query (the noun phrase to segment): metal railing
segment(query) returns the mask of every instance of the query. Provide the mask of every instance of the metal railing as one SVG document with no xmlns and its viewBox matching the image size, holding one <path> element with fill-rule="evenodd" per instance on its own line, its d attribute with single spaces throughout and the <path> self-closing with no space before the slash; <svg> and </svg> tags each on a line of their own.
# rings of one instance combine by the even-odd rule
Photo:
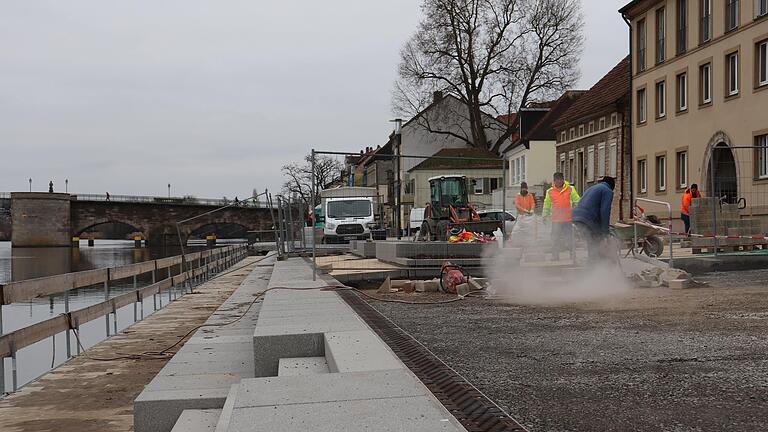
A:
<svg viewBox="0 0 768 432">
<path fill-rule="evenodd" d="M 13 390 L 18 390 L 18 368 L 16 358 L 19 350 L 65 331 L 67 358 L 72 358 L 71 333 L 78 330 L 81 325 L 101 317 L 106 316 L 106 335 L 118 333 L 117 310 L 130 304 L 134 306 L 134 323 L 144 319 L 143 299 L 151 296 L 154 303 L 154 311 L 158 309 L 158 298 L 162 309 L 162 293 L 167 292 L 169 304 L 173 299 L 173 288 L 181 289 L 182 293 L 191 292 L 193 286 L 208 280 L 216 274 L 230 267 L 247 256 L 247 247 L 243 245 L 233 245 L 209 250 L 117 267 L 98 269 L 7 283 L 0 286 L 0 395 L 5 392 L 5 357 L 11 357 Z M 3 335 L 2 306 L 51 296 L 63 293 L 64 301 L 64 313 Z M 70 312 L 69 292 L 75 290 L 94 285 L 103 285 L 105 301 Z M 110 282 L 132 278 L 133 290 L 110 298 Z M 152 284 L 141 288 L 137 287 L 137 276 L 151 274 Z M 161 270 L 165 270 L 165 276 L 157 280 Z M 80 343 L 75 343 L 78 355 L 81 349 Z M 176 265 L 179 272 L 174 275 L 172 269 Z M 110 314 L 115 318 L 110 320 Z"/>
<path fill-rule="evenodd" d="M 219 207 L 233 204 L 237 202 L 244 207 L 267 207 L 267 202 L 259 202 L 256 204 L 246 201 L 238 201 L 227 199 L 217 199 L 190 197 L 162 197 L 131 195 L 119 195 L 93 194 L 73 194 L 71 199 L 79 201 L 114 202 L 137 203 L 167 204 L 190 205 L 213 206 Z"/>
<path fill-rule="evenodd" d="M 190 196 L 178 197 L 167 197 L 132 195 L 123 195 L 89 194 L 71 194 L 71 199 L 78 201 L 110 202 L 133 203 L 169 204 L 188 205 L 213 206 L 219 207 L 229 205 L 237 202 L 240 206 L 257 208 L 262 207 L 268 207 L 268 203 L 264 201 L 253 202 L 252 200 L 245 200 L 225 199 L 199 198 Z M 9 192 L 0 192 L 0 199 L 11 199 L 11 193 Z"/>
</svg>

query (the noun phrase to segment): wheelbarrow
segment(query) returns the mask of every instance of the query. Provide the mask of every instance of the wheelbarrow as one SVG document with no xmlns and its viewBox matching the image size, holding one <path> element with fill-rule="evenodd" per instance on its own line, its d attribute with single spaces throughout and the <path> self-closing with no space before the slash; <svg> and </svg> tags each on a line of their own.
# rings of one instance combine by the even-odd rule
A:
<svg viewBox="0 0 768 432">
<path fill-rule="evenodd" d="M 664 251 L 664 242 L 659 235 L 664 231 L 659 227 L 649 223 L 641 221 L 633 221 L 629 223 L 617 223 L 611 225 L 611 235 L 619 241 L 624 247 L 629 248 L 625 258 L 631 254 L 639 252 L 654 258 L 661 256 Z"/>
</svg>

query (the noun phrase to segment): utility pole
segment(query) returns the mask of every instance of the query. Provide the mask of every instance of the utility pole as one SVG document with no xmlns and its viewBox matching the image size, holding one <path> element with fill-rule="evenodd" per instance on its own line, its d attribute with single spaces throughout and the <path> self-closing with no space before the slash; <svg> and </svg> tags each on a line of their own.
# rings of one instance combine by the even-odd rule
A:
<svg viewBox="0 0 768 432">
<path fill-rule="evenodd" d="M 402 196 L 401 177 L 401 145 L 402 141 L 401 130 L 403 120 L 398 118 L 389 121 L 395 123 L 394 137 L 395 141 L 396 178 L 395 183 L 396 190 L 395 199 L 395 206 L 396 210 L 395 215 L 395 224 L 397 232 L 397 238 L 398 240 L 402 239 L 402 226 L 401 203 Z"/>
</svg>

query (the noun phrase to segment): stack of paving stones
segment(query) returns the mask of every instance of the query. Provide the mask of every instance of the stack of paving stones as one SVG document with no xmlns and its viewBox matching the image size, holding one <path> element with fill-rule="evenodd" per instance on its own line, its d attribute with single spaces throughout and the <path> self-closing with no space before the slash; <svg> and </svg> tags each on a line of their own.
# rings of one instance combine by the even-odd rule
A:
<svg viewBox="0 0 768 432">
<path fill-rule="evenodd" d="M 267 292 L 262 303 L 234 328 L 224 327 L 211 329 L 208 337 L 229 339 L 209 343 L 199 331 L 192 339 L 212 349 L 204 358 L 216 361 L 189 364 L 190 375 L 182 375 L 178 369 L 171 371 L 181 376 L 196 377 L 169 381 L 164 369 L 135 401 L 135 432 L 196 432 L 293 431 L 300 430 L 323 431 L 357 430 L 376 431 L 466 431 L 381 340 L 329 286 L 337 284 L 331 279 L 312 281 L 311 266 L 301 258 L 292 258 L 285 261 L 276 262 L 267 285 L 257 276 L 244 283 L 233 296 L 238 304 L 267 287 L 276 289 Z M 176 355 L 183 357 L 174 363 L 194 361 L 200 350 L 186 347 Z M 244 339 L 249 325 L 248 342 Z"/>
<path fill-rule="evenodd" d="M 692 234 L 709 235 L 751 237 L 764 235 L 762 220 L 753 218 L 742 218 L 737 204 L 721 204 L 716 200 L 710 197 L 704 197 L 693 200 L 690 211 Z M 765 250 L 768 246 L 766 240 L 755 240 L 744 238 L 732 238 L 730 239 L 717 239 L 718 250 L 727 252 L 750 251 L 758 247 Z M 714 252 L 715 244 L 715 238 L 699 238 L 693 237 L 690 242 L 694 253 Z"/>
</svg>

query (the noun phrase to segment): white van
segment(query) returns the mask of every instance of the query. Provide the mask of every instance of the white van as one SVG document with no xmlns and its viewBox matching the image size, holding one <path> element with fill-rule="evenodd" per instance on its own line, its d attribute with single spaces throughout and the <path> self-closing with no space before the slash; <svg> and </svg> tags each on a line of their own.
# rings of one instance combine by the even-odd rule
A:
<svg viewBox="0 0 768 432">
<path fill-rule="evenodd" d="M 371 229 L 378 226 L 377 217 L 374 212 L 377 197 L 375 188 L 353 187 L 341 187 L 321 191 L 321 211 L 324 221 L 323 225 L 324 239 L 325 243 L 331 243 L 356 239 L 363 240 L 371 238 Z"/>
<path fill-rule="evenodd" d="M 420 229 L 424 220 L 425 208 L 412 208 L 410 212 L 409 219 L 409 234 L 413 235 Z"/>
</svg>

